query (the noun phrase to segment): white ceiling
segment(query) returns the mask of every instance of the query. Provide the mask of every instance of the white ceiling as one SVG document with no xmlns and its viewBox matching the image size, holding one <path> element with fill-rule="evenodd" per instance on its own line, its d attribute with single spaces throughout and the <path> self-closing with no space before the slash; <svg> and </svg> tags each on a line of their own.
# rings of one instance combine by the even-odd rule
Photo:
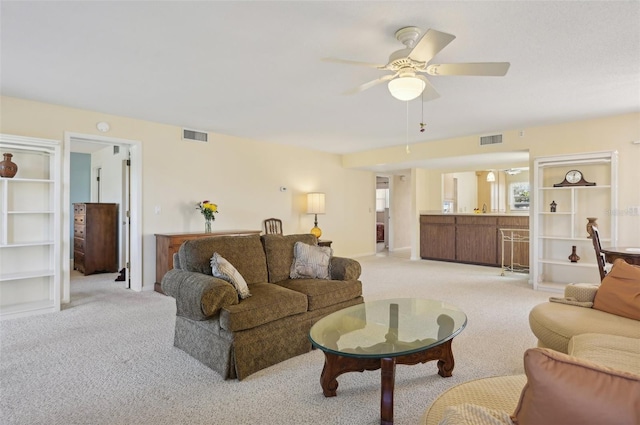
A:
<svg viewBox="0 0 640 425">
<path fill-rule="evenodd" d="M 309 1 L 283 2 L 251 1 L 247 2 L 189 1 L 116 2 L 1 1 L 1 92 L 5 95 L 70 106 L 201 130 L 337 153 L 347 153 L 474 134 L 485 134 L 640 110 L 640 2 L 522 1 L 429 2 Z M 404 47 L 393 37 L 396 30 L 405 26 L 436 29 L 457 36 L 431 63 L 505 61 L 512 63 L 506 77 L 428 77 L 442 97 L 431 102 L 409 101 L 409 130 L 407 134 L 407 104 L 391 97 L 384 83 L 354 96 L 345 96 L 340 93 L 383 75 L 385 71 L 320 61 L 330 57 L 385 64 L 390 53 Z M 423 113 L 427 126 L 425 133 L 418 132 Z"/>
</svg>

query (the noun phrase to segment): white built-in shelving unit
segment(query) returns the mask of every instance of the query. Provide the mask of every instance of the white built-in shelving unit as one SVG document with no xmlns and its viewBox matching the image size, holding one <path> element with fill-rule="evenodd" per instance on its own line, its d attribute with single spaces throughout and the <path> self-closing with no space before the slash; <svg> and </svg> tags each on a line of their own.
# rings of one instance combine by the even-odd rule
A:
<svg viewBox="0 0 640 425">
<path fill-rule="evenodd" d="M 547 290 L 561 292 L 566 284 L 575 282 L 588 283 L 600 283 L 600 278 L 592 241 L 588 236 L 587 229 L 588 217 L 596 217 L 603 245 L 617 245 L 617 221 L 615 213 L 617 206 L 617 151 L 608 151 L 535 158 L 534 163 L 534 172 L 532 240 L 532 278 L 534 289 Z M 574 169 L 581 171 L 585 180 L 596 183 L 595 186 L 554 187 L 554 184 L 562 182 L 567 172 Z M 572 263 L 568 258 L 572 251 L 572 246 L 576 246 L 577 254 L 581 257 L 578 262 Z M 553 201 L 557 204 L 555 212 L 551 212 L 550 205 Z"/>
<path fill-rule="evenodd" d="M 0 315 L 2 319 L 59 311 L 60 306 L 61 256 L 61 144 L 57 141 L 0 134 L 0 153 L 13 153 L 12 161 L 18 165 L 18 171 L 14 178 L 0 178 Z"/>
</svg>

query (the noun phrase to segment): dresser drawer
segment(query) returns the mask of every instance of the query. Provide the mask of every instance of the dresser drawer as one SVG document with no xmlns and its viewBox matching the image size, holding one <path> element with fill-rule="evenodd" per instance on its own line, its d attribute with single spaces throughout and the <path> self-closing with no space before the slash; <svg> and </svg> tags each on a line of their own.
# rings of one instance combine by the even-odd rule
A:
<svg viewBox="0 0 640 425">
<path fill-rule="evenodd" d="M 85 227 L 86 226 L 77 224 L 77 225 L 74 226 L 74 237 L 77 238 L 84 238 L 85 236 Z"/>
<path fill-rule="evenodd" d="M 86 205 L 84 204 L 74 204 L 74 214 L 83 214 L 83 216 L 86 212 Z"/>
<path fill-rule="evenodd" d="M 83 272 L 85 271 L 84 254 L 76 251 L 75 253 L 74 251 L 74 269 L 79 270 L 77 271 Z"/>
<path fill-rule="evenodd" d="M 84 223 L 85 225 L 86 215 L 82 214 L 75 214 L 74 217 L 74 225 L 79 225 L 77 224 L 84 225 Z"/>
<path fill-rule="evenodd" d="M 84 244 L 85 240 L 83 238 L 79 238 L 75 237 L 74 240 L 74 251 L 79 251 L 84 252 Z"/>
</svg>

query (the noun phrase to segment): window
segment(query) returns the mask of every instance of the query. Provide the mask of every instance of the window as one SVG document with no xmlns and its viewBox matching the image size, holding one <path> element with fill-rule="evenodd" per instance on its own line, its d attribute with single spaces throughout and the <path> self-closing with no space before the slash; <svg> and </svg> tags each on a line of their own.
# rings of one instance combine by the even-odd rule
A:
<svg viewBox="0 0 640 425">
<path fill-rule="evenodd" d="M 510 183 L 510 206 L 512 210 L 528 210 L 529 208 L 530 199 L 529 182 L 520 182 L 516 183 Z"/>
<path fill-rule="evenodd" d="M 389 208 L 389 189 L 376 189 L 376 211 L 378 212 L 382 212 L 386 209 L 384 208 Z"/>
</svg>

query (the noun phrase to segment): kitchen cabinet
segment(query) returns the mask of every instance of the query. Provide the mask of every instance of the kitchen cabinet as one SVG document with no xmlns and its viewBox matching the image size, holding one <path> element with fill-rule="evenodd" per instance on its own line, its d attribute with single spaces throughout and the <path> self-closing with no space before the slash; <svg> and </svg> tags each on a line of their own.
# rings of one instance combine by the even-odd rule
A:
<svg viewBox="0 0 640 425">
<path fill-rule="evenodd" d="M 420 215 L 420 255 L 422 259 L 440 260 L 494 266 L 501 266 L 502 250 L 502 240 L 500 228 L 529 229 L 529 217 L 525 216 L 466 214 L 459 215 L 441 214 Z M 506 255 L 511 255 L 511 249 L 517 250 L 514 254 L 520 263 L 529 266 L 529 247 L 528 243 L 512 248 L 508 246 Z"/>
</svg>

